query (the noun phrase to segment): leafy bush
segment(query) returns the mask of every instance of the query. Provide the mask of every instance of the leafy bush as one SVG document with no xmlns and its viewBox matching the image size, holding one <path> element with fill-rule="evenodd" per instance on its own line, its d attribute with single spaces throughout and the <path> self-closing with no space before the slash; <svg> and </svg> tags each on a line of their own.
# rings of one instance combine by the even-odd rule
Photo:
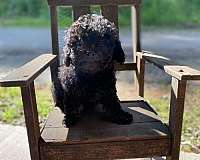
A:
<svg viewBox="0 0 200 160">
<path fill-rule="evenodd" d="M 156 26 L 165 25 L 199 25 L 200 23 L 199 14 L 200 16 L 200 10 L 199 8 L 200 4 L 200 0 L 143 0 L 142 7 L 142 21 L 143 25 L 152 25 Z M 43 18 L 46 23 L 48 18 L 49 12 L 47 2 L 46 0 L 1 0 L 0 11 L 0 15 L 1 19 L 13 18 L 26 16 L 27 17 Z M 130 25 L 131 11 L 131 7 L 119 7 L 119 21 L 121 26 Z M 71 9 L 61 8 L 59 11 L 59 17 L 61 26 L 65 26 L 70 24 L 72 20 L 71 17 Z M 99 13 L 99 7 L 93 7 L 93 13 Z"/>
</svg>

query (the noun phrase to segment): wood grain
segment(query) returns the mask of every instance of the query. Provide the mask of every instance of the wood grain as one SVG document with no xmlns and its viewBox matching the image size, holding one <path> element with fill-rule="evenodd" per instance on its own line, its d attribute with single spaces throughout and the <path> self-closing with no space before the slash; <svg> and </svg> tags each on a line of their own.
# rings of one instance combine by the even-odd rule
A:
<svg viewBox="0 0 200 160">
<path fill-rule="evenodd" d="M 134 85 L 136 89 L 138 95 L 143 97 L 144 95 L 144 79 L 145 65 L 145 61 L 141 58 L 137 57 L 136 53 L 141 51 L 141 45 L 140 28 L 141 23 L 140 20 L 140 5 L 138 4 L 136 5 L 131 7 L 132 19 L 132 33 L 133 51 L 133 62 L 137 63 L 137 66 L 136 73 L 134 73 Z"/>
<path fill-rule="evenodd" d="M 40 157 L 39 152 L 39 140 L 40 136 L 39 125 L 37 109 L 35 94 L 34 84 L 32 82 L 31 84 L 25 87 L 21 87 L 21 91 L 23 104 L 25 119 L 27 131 L 28 138 L 30 151 L 31 159 L 34 160 L 39 160 Z"/>
<path fill-rule="evenodd" d="M 87 5 L 85 6 L 92 5 L 135 5 L 141 3 L 141 0 L 48 0 L 48 3 L 50 6 L 61 5 L 78 6 L 83 6 Z"/>
<path fill-rule="evenodd" d="M 139 96 L 144 97 L 144 77 L 145 67 L 145 63 L 144 59 L 137 57 L 137 67 L 136 74 L 137 80 L 136 78 L 137 82 L 136 89 Z"/>
<path fill-rule="evenodd" d="M 141 40 L 140 29 L 141 31 L 140 24 L 141 26 L 140 22 L 141 24 L 140 20 L 141 22 L 140 17 L 140 5 L 136 5 L 131 7 L 132 21 L 131 20 L 132 24 L 132 36 L 133 46 L 134 62 L 136 62 L 136 54 L 137 52 L 141 52 Z"/>
<path fill-rule="evenodd" d="M 59 48 L 58 33 L 58 29 L 57 14 L 57 10 L 56 6 L 50 6 L 50 10 L 51 24 L 51 28 L 52 44 L 52 50 L 53 54 L 58 56 L 59 54 Z"/>
<path fill-rule="evenodd" d="M 200 80 L 200 71 L 192 68 L 188 66 L 181 65 L 177 65 L 177 63 L 173 61 L 168 58 L 154 54 L 153 53 L 144 51 L 145 52 L 137 52 L 137 56 L 141 59 L 143 59 L 151 63 L 152 63 L 159 68 L 163 70 L 168 74 L 174 77 L 179 80 Z"/>
<path fill-rule="evenodd" d="M 90 14 L 90 6 L 74 6 L 72 7 L 73 9 L 73 18 L 75 22 L 80 16 L 87 14 Z"/>
<path fill-rule="evenodd" d="M 42 136 L 45 142 L 60 142 L 69 144 L 80 143 L 87 143 L 91 142 L 95 143 L 97 142 L 114 141 L 133 140 L 146 139 L 165 138 L 169 136 L 168 134 L 167 128 L 163 126 L 158 115 L 156 115 L 146 102 L 130 102 L 122 103 L 123 109 L 132 113 L 134 119 L 132 124 L 128 125 L 118 125 L 104 121 L 98 119 L 98 115 L 88 116 L 84 116 L 81 120 L 76 126 L 71 128 L 67 128 L 63 127 L 62 122 L 64 116 L 57 107 L 50 115 L 43 131 Z"/>
<path fill-rule="evenodd" d="M 168 160 L 177 160 L 179 159 L 180 149 L 181 136 L 182 126 L 183 116 L 184 108 L 185 96 L 186 86 L 186 82 L 185 80 L 181 81 L 174 78 L 172 78 L 171 87 L 171 95 L 170 106 L 169 125 L 170 132 L 172 133 L 172 147 L 171 154 L 168 158 Z"/>
<path fill-rule="evenodd" d="M 54 63 L 56 59 L 56 56 L 51 54 L 44 54 L 40 56 L 27 63 L 24 65 L 13 71 L 5 77 L 2 79 L 0 79 L 0 86 L 5 87 L 21 86 L 25 86 L 29 84 L 43 72 L 46 68 L 50 66 L 50 64 Z"/>
<path fill-rule="evenodd" d="M 49 116 L 46 124 L 41 136 L 42 138 L 40 141 L 40 147 L 42 160 L 56 160 L 71 159 L 75 160 L 88 159 L 102 159 L 137 158 L 157 156 L 169 155 L 171 150 L 171 136 L 166 125 L 161 122 L 159 117 L 147 103 L 143 101 L 127 101 L 121 103 L 124 110 L 128 111 L 133 114 L 134 120 L 132 124 L 128 125 L 119 125 L 108 122 L 103 121 L 98 119 L 97 115 L 89 116 L 86 115 L 80 122 L 73 127 L 67 128 L 63 127 L 62 122 L 64 116 L 61 112 L 59 108 L 55 108 L 55 109 Z"/>
<path fill-rule="evenodd" d="M 50 66 L 51 72 L 51 78 L 53 83 L 57 82 L 59 61 L 60 57 L 59 59 L 59 48 L 58 31 L 58 27 L 57 14 L 57 10 L 56 6 L 52 5 L 54 6 L 50 6 L 50 10 L 51 24 L 51 35 L 52 39 L 51 37 L 52 43 L 52 53 L 55 55 L 57 55 L 57 58 L 54 64 Z"/>
<path fill-rule="evenodd" d="M 170 142 L 168 139 L 153 139 L 155 140 L 135 141 L 113 142 L 96 143 L 80 144 L 73 144 L 69 145 L 59 144 L 51 144 L 41 141 L 40 146 L 41 150 L 43 151 L 42 154 L 42 160 L 65 160 L 63 159 L 72 160 L 81 160 L 85 159 L 90 160 L 103 160 L 122 159 L 135 158 L 152 157 L 156 155 L 159 156 L 167 155 L 169 154 Z"/>
<path fill-rule="evenodd" d="M 116 5 L 104 5 L 102 6 L 101 7 L 101 11 L 102 15 L 110 21 L 113 22 L 118 28 L 118 6 Z"/>
<path fill-rule="evenodd" d="M 141 51 L 143 52 L 138 52 L 136 53 L 139 58 L 141 58 L 150 63 L 152 63 L 159 68 L 163 70 L 164 70 L 164 66 L 173 65 L 175 64 L 175 62 L 166 57 L 162 56 L 160 56 L 151 52 L 147 51 Z"/>
<path fill-rule="evenodd" d="M 165 72 L 174 77 L 180 80 L 200 80 L 200 71 L 192 68 L 188 66 L 172 65 L 168 66 L 164 66 L 164 68 Z"/>
<path fill-rule="evenodd" d="M 134 118 L 134 123 L 146 122 L 159 121 L 160 121 L 160 119 L 159 117 L 151 107 L 146 102 L 142 101 L 132 102 L 134 101 L 124 101 L 124 103 L 121 103 L 122 106 L 124 110 L 129 111 L 131 110 L 126 107 L 130 107 Z M 50 114 L 45 126 L 47 128 L 55 127 L 56 128 L 63 127 L 62 123 L 63 117 L 64 116 L 61 112 L 59 108 L 55 108 L 55 110 L 51 113 Z M 89 123 L 92 125 L 88 126 L 88 125 L 86 126 L 90 128 L 95 127 L 95 125 L 96 121 L 101 124 L 106 122 L 99 121 L 98 119 L 97 118 L 95 122 Z M 87 124 L 87 121 L 89 117 L 87 117 L 83 119 L 80 124 L 76 124 L 78 125 Z M 94 116 L 89 119 L 95 119 L 95 116 L 97 116 L 96 118 L 98 117 L 98 115 L 94 115 Z M 112 125 L 116 126 L 117 125 L 111 124 L 110 123 L 106 125 Z M 134 104 L 134 108 L 133 106 Z"/>
</svg>

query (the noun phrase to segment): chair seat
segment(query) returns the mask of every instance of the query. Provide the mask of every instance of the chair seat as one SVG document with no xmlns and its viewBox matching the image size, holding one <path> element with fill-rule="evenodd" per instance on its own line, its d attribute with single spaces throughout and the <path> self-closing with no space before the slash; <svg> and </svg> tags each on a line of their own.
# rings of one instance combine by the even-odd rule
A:
<svg viewBox="0 0 200 160">
<path fill-rule="evenodd" d="M 59 108 L 55 108 L 53 112 L 50 114 L 41 134 L 42 139 L 40 144 L 44 154 L 48 159 L 74 159 L 72 155 L 76 155 L 77 159 L 98 159 L 97 156 L 99 159 L 128 158 L 135 158 L 139 157 L 142 158 L 141 155 L 146 156 L 152 156 L 156 155 L 160 156 L 169 154 L 170 150 L 171 141 L 170 134 L 166 125 L 162 123 L 159 117 L 151 107 L 144 101 L 127 101 L 121 102 L 123 109 L 129 112 L 133 115 L 133 122 L 128 125 L 118 125 L 113 123 L 100 120 L 97 116 L 93 115 L 83 117 L 75 126 L 68 128 L 63 127 L 62 123 L 64 115 L 61 112 Z M 59 151 L 61 158 L 55 156 Z"/>
</svg>

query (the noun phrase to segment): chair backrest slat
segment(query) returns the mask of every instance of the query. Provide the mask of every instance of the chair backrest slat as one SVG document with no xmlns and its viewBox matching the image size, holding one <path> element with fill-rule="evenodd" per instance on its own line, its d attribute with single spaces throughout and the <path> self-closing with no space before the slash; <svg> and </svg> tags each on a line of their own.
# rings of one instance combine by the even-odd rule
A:
<svg viewBox="0 0 200 160">
<path fill-rule="evenodd" d="M 136 52 L 140 52 L 141 50 L 141 44 L 140 29 L 140 6 L 138 5 L 134 5 L 136 6 L 132 6 L 132 34 L 133 50 L 133 54 L 134 62 L 136 62 Z"/>
<path fill-rule="evenodd" d="M 58 31 L 57 12 L 56 6 L 52 6 L 50 7 L 51 23 L 51 28 L 52 42 L 53 54 L 58 55 L 59 51 L 59 47 L 58 36 Z"/>
<path fill-rule="evenodd" d="M 140 0 L 48 0 L 48 4 L 51 5 L 55 5 L 59 6 L 63 5 L 74 6 L 82 6 L 86 5 L 84 6 L 97 5 L 135 5 L 140 3 L 142 1 Z"/>
<path fill-rule="evenodd" d="M 90 6 L 73 6 L 73 18 L 75 22 L 81 15 L 87 14 L 90 14 Z"/>
<path fill-rule="evenodd" d="M 51 22 L 51 29 L 52 45 L 52 50 L 53 54 L 59 56 L 59 46 L 58 35 L 58 29 L 57 14 L 57 10 L 56 6 L 50 6 L 50 10 Z M 51 69 L 51 78 L 54 83 L 57 80 L 59 60 L 59 57 L 58 58 L 56 63 L 50 67 Z"/>
<path fill-rule="evenodd" d="M 118 6 L 116 5 L 105 5 L 107 6 L 104 5 L 102 6 L 101 7 L 101 12 L 103 16 L 109 20 L 109 21 L 114 22 L 114 23 L 118 28 Z"/>
</svg>

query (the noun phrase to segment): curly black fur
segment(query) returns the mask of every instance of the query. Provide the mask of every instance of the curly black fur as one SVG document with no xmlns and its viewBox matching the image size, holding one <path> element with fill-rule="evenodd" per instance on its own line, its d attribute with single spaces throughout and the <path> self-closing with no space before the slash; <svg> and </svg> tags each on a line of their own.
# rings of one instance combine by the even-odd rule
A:
<svg viewBox="0 0 200 160">
<path fill-rule="evenodd" d="M 102 16 L 96 15 L 88 15 L 90 14 L 82 16 L 75 22 L 72 25 L 65 33 L 65 41 L 64 52 L 65 64 L 59 68 L 59 81 L 54 83 L 54 99 L 56 104 L 65 114 L 65 124 L 68 126 L 75 124 L 80 118 L 84 111 L 91 110 L 99 112 L 102 117 L 117 124 L 128 124 L 132 122 L 132 115 L 122 110 L 120 105 L 115 86 L 116 82 L 114 66 L 114 60 L 122 64 L 125 60 L 125 56 L 120 43 L 118 35 L 118 31 L 114 24 L 110 22 Z"/>
</svg>

